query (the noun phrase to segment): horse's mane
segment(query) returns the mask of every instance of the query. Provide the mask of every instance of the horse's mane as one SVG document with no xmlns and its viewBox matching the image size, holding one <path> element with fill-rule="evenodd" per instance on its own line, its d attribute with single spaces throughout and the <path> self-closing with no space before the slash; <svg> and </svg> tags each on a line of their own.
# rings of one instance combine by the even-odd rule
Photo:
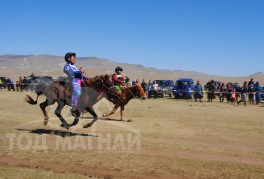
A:
<svg viewBox="0 0 264 179">
<path fill-rule="evenodd" d="M 94 82 L 98 80 L 101 80 L 103 77 L 103 75 L 98 75 L 100 76 L 97 75 L 89 80 L 92 80 L 90 81 Z"/>
<path fill-rule="evenodd" d="M 103 79 L 104 80 L 108 78 L 110 76 L 106 74 L 107 75 L 96 75 L 95 77 L 91 78 L 90 79 L 91 82 L 93 83 Z"/>
<path fill-rule="evenodd" d="M 82 84 L 85 86 L 90 86 L 97 87 L 98 89 L 99 85 L 101 88 L 103 82 L 104 83 L 108 85 L 106 86 L 112 85 L 112 83 L 109 75 L 105 74 L 106 75 L 96 75 L 95 77 L 91 78 L 88 80 L 83 80 Z"/>
</svg>

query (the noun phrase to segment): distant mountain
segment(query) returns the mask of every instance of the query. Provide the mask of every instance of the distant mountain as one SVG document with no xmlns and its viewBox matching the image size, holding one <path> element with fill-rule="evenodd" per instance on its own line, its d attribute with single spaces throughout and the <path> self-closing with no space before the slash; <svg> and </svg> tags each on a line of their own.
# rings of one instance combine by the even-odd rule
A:
<svg viewBox="0 0 264 179">
<path fill-rule="evenodd" d="M 114 70 L 116 66 L 122 66 L 124 69 L 124 74 L 134 80 L 138 79 L 142 80 L 143 78 L 147 80 L 162 79 L 171 79 L 175 81 L 176 79 L 181 77 L 198 79 L 211 78 L 217 77 L 212 75 L 204 73 L 190 71 L 176 70 L 162 70 L 150 67 L 145 67 L 141 65 L 124 63 L 115 62 L 108 59 L 99 58 L 95 57 L 83 57 L 77 58 L 76 67 L 84 67 L 89 75 L 93 76 L 101 74 L 113 74 Z M 0 76 L 7 76 L 15 80 L 20 76 L 29 76 L 32 72 L 36 75 L 50 75 L 56 77 L 63 75 L 62 69 L 65 64 L 64 58 L 60 56 L 42 55 L 37 56 L 33 55 L 4 55 L 0 57 Z"/>
<path fill-rule="evenodd" d="M 257 76 L 264 75 L 264 72 L 260 72 L 256 73 L 249 76 Z"/>
</svg>

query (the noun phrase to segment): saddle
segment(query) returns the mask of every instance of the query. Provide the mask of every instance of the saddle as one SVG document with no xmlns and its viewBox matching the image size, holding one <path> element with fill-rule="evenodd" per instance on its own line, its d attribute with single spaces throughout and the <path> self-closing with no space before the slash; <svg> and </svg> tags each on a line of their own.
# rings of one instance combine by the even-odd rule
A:
<svg viewBox="0 0 264 179">
<path fill-rule="evenodd" d="M 66 88 L 70 88 L 71 90 L 72 86 L 71 83 L 67 81 L 66 82 L 64 81 L 59 81 L 60 85 L 64 86 Z"/>
<path fill-rule="evenodd" d="M 60 81 L 56 81 L 58 82 L 54 82 L 54 85 L 56 93 L 59 99 L 70 99 L 72 94 L 72 86 L 70 82 Z"/>
</svg>

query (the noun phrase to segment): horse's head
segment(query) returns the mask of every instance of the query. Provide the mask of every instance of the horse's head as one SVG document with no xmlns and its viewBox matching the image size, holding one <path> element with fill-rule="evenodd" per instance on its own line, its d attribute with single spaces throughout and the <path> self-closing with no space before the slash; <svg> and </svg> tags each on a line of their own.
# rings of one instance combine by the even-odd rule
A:
<svg viewBox="0 0 264 179">
<path fill-rule="evenodd" d="M 100 91 L 101 90 L 105 91 L 109 91 L 109 90 L 112 86 L 111 76 L 110 76 L 106 74 L 107 75 L 104 75 L 96 76 L 90 79 L 91 80 L 84 81 L 84 83 L 88 83 L 87 87 L 88 86 L 90 86 L 90 87 L 95 89 L 96 90 Z"/>
<path fill-rule="evenodd" d="M 143 99 L 143 100 L 147 99 L 146 93 L 144 91 L 141 85 L 137 83 L 135 84 L 135 88 L 136 94 L 134 94 L 138 97 Z"/>
<path fill-rule="evenodd" d="M 107 74 L 106 75 L 102 75 L 102 80 L 107 87 L 112 87 L 113 81 L 112 83 L 111 76 Z"/>
</svg>

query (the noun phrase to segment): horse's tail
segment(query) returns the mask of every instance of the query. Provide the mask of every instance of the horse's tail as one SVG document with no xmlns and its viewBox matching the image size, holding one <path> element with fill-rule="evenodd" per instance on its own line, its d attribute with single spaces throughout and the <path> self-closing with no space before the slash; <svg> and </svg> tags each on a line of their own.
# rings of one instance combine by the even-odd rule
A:
<svg viewBox="0 0 264 179">
<path fill-rule="evenodd" d="M 36 99 L 35 101 L 31 96 L 27 94 L 25 99 L 25 103 L 26 102 L 32 105 L 36 105 L 37 103 L 37 99 L 38 101 L 39 93 Z"/>
<path fill-rule="evenodd" d="M 32 105 L 36 105 L 37 103 L 38 97 L 43 94 L 44 91 L 46 90 L 47 86 L 46 84 L 41 84 L 43 83 L 36 85 L 35 90 L 36 95 L 37 93 L 37 97 L 35 101 L 31 96 L 27 94 L 25 98 L 25 102 L 26 102 Z"/>
</svg>

